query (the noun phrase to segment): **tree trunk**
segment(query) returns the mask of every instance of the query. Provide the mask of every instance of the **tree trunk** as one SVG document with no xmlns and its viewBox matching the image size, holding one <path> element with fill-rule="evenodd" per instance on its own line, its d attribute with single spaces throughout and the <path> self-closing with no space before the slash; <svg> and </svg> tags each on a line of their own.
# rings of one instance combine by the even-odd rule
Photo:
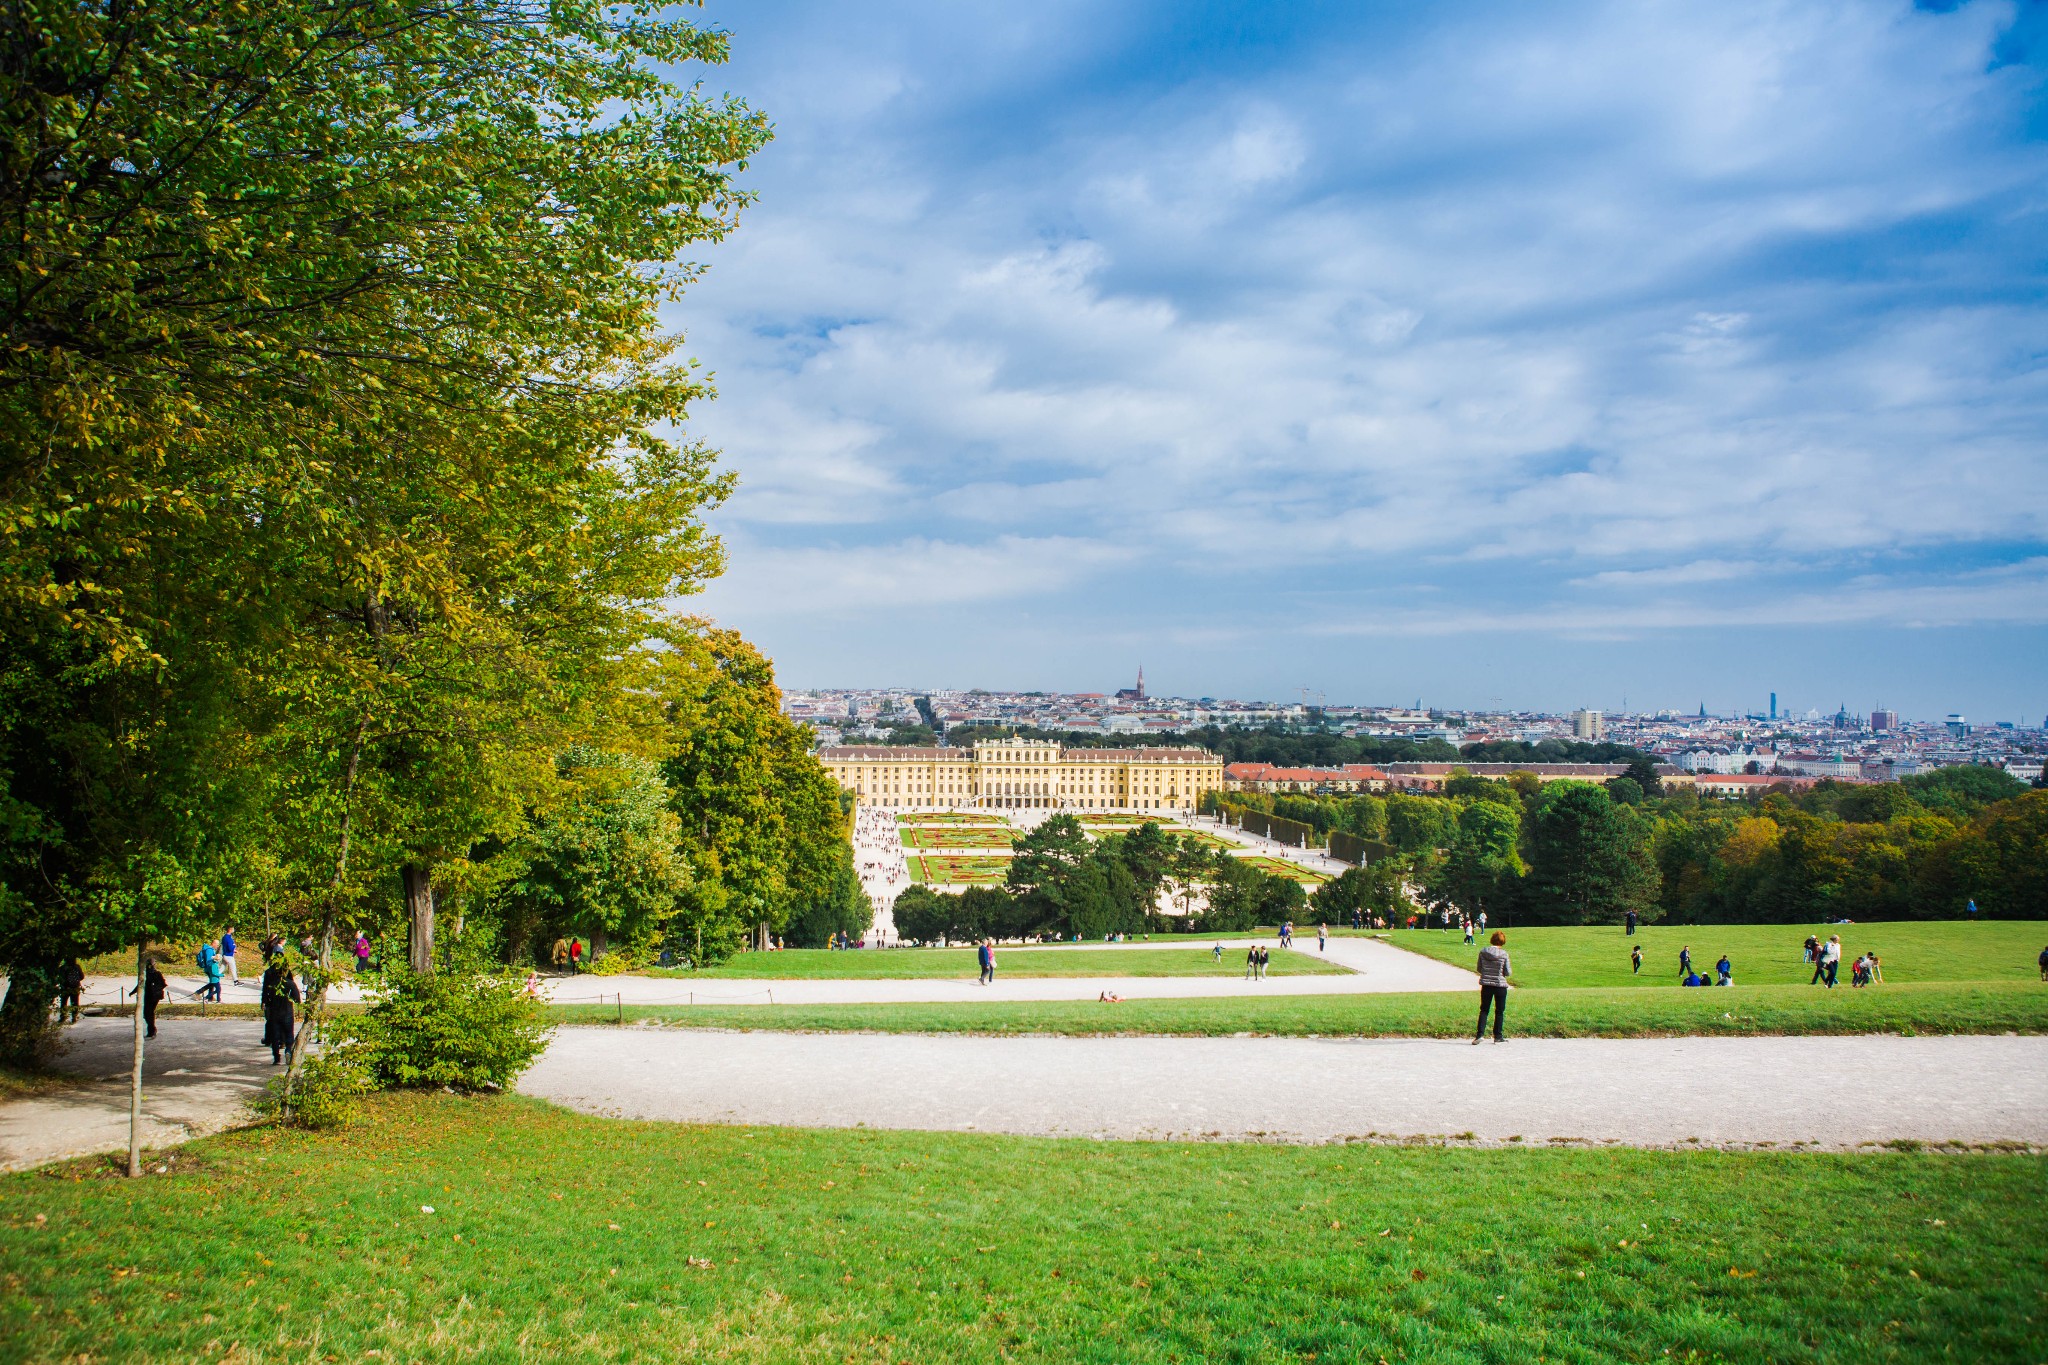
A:
<svg viewBox="0 0 2048 1365">
<path fill-rule="evenodd" d="M 433 969 L 433 949 L 435 902 L 428 868 L 419 864 L 410 864 L 403 869 L 403 884 L 409 923 L 408 953 L 411 970 L 419 974 L 430 974 Z"/>
<path fill-rule="evenodd" d="M 131 1178 L 141 1177 L 142 1171 L 139 1136 L 141 1113 L 145 1043 L 145 993 L 147 985 L 147 972 L 145 962 L 146 941 L 137 941 L 137 970 L 134 998 L 129 1148 L 128 1153 L 127 1175 Z"/>
<path fill-rule="evenodd" d="M 608 932 L 601 923 L 591 931 L 591 960 L 594 961 L 604 955 L 608 950 Z"/>
</svg>

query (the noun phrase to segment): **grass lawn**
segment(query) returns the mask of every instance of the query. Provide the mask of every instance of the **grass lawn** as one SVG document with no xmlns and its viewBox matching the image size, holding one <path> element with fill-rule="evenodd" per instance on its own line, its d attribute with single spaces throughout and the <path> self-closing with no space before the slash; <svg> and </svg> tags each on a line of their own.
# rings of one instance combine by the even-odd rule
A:
<svg viewBox="0 0 2048 1365">
<path fill-rule="evenodd" d="M 694 1027 L 789 1030 L 1078 1035 L 1465 1037 L 1471 1034 L 1477 1014 L 1474 992 L 1134 1000 L 1110 1008 L 1093 1002 L 969 1002 L 889 1005 L 625 1006 L 624 1018 L 664 1020 Z M 2048 1033 L 2048 985 L 1988 982 L 1976 985 L 1906 985 L 1879 990 L 1824 992 L 1786 985 L 1648 993 L 1623 989 L 1520 990 L 1510 994 L 1508 1032 L 1521 1037 L 1601 1037 L 1794 1035 Z M 564 1022 L 609 1022 L 616 1016 L 612 1007 L 558 1006 L 554 1012 Z"/>
<path fill-rule="evenodd" d="M 1813 970 L 1800 959 L 1805 936 L 1840 934 L 1843 953 L 1836 994 L 1848 989 L 1852 959 L 1869 948 L 1879 953 L 1887 986 L 1933 982 L 2039 981 L 2038 955 L 2048 940 L 2048 924 L 2024 921 L 1920 921 L 1844 925 L 1784 926 L 1743 925 L 1643 926 L 1632 940 L 1621 926 L 1509 928 L 1509 949 L 1517 983 L 1526 987 L 1676 987 L 1680 947 L 1690 945 L 1695 967 L 1708 973 L 1723 951 L 1729 954 L 1737 984 L 1806 984 Z M 1401 929 L 1387 934 L 1394 944 L 1470 969 L 1479 945 L 1467 948 L 1460 933 Z M 1641 976 L 1630 976 L 1630 945 L 1640 944 L 1645 959 Z"/>
<path fill-rule="evenodd" d="M 907 858 L 912 880 L 930 884 L 1001 885 L 1007 880 L 1010 858 L 985 854 L 948 854 L 926 853 Z"/>
<path fill-rule="evenodd" d="M 1328 876 L 1287 861 L 1264 855 L 1252 855 L 1241 860 L 1250 865 L 1259 868 L 1269 874 L 1283 877 L 1313 887 L 1330 880 Z"/>
<path fill-rule="evenodd" d="M 989 829 L 977 827 L 904 827 L 900 835 L 902 845 L 907 848 L 930 849 L 999 849 L 1007 852 L 1012 849 L 1012 832 L 1006 829 Z"/>
<path fill-rule="evenodd" d="M 123 1182 L 101 1161 L 0 1178 L 0 1358 L 12 1360 L 734 1360 L 760 1362 L 1493 1362 L 2038 1362 L 2043 1338 L 2048 1159 L 2024 1155 L 1697 1153 L 1118 1143 L 960 1135 L 630 1123 L 574 1114 L 518 1097 L 471 1099 L 434 1094 L 377 1097 L 369 1121 L 335 1136 L 252 1129 L 181 1148 L 167 1174 Z"/>
<path fill-rule="evenodd" d="M 771 953 L 741 953 L 716 966 L 689 975 L 701 979 L 973 979 L 979 974 L 975 950 L 970 947 L 843 951 L 794 949 Z M 1242 951 L 1233 956 L 1227 948 L 1220 966 L 1206 947 L 1172 946 L 1109 949 L 999 946 L 996 953 L 1001 976 L 1042 978 L 1120 976 L 1163 977 L 1241 975 L 1244 969 Z M 1276 954 L 1269 970 L 1271 975 L 1347 974 L 1346 969 L 1298 954 Z"/>
</svg>

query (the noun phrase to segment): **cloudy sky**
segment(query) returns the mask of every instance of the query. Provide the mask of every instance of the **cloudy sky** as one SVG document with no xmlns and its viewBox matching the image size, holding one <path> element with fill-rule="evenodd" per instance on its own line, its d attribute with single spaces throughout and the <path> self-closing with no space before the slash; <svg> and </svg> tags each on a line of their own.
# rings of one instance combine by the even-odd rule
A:
<svg viewBox="0 0 2048 1365">
<path fill-rule="evenodd" d="M 768 113 L 778 136 L 746 178 L 760 199 L 674 318 L 720 390 L 692 423 L 740 475 L 741 490 L 715 517 L 731 567 L 695 606 L 763 643 L 787 684 L 1113 689 L 1142 663 L 1155 693 L 1456 705 L 1757 708 L 1774 688 L 1784 704 L 2039 721 L 2048 705 L 2048 3 L 1944 0 L 1322 3 L 709 0 L 707 17 L 733 35 L 734 61 L 706 78 Z"/>
</svg>

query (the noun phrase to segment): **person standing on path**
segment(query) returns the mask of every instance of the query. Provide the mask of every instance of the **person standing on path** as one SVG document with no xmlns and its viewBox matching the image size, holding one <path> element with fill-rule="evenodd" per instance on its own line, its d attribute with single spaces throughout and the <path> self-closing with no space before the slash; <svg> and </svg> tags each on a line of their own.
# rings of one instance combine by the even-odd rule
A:
<svg viewBox="0 0 2048 1365">
<path fill-rule="evenodd" d="M 1477 968 L 1480 979 L 1480 1007 L 1473 1045 L 1479 1045 L 1483 1041 L 1489 1008 L 1493 1014 L 1493 1037 L 1496 1044 L 1504 1042 L 1504 1014 L 1512 963 L 1505 948 L 1506 938 L 1504 932 L 1494 931 L 1487 946 L 1482 948 L 1478 956 Z"/>
<path fill-rule="evenodd" d="M 60 967 L 58 976 L 59 984 L 57 1011 L 57 1019 L 60 1024 L 66 1022 L 66 1009 L 70 1010 L 68 1022 L 75 1023 L 79 1020 L 84 973 L 76 958 L 70 958 Z"/>
<path fill-rule="evenodd" d="M 1640 945 L 1634 945 L 1631 949 L 1631 959 L 1632 975 L 1639 975 L 1642 963 L 1642 954 Z"/>
<path fill-rule="evenodd" d="M 1246 961 L 1245 980 L 1252 980 L 1256 978 L 1258 955 L 1257 945 L 1248 946 Z"/>
<path fill-rule="evenodd" d="M 996 965 L 992 939 L 984 938 L 978 946 L 978 959 L 980 971 L 980 984 L 985 986 L 992 985 L 995 973 Z"/>
<path fill-rule="evenodd" d="M 234 927 L 228 924 L 222 934 L 219 947 L 219 954 L 222 961 L 226 978 L 230 981 L 239 984 L 237 964 L 237 948 Z"/>
<path fill-rule="evenodd" d="M 579 973 L 582 969 L 583 946 L 580 937 L 574 937 L 570 940 L 568 950 L 571 973 Z"/>
<path fill-rule="evenodd" d="M 1841 950 L 1839 935 L 1831 935 L 1820 951 L 1820 956 L 1825 975 L 1825 986 L 1831 990 L 1836 986 Z"/>
<path fill-rule="evenodd" d="M 293 1050 L 295 1043 L 295 1023 L 293 1007 L 302 997 L 287 954 L 280 952 L 271 958 L 262 977 L 260 995 L 264 1021 L 262 1044 L 271 1048 L 274 1066 Z"/>
<path fill-rule="evenodd" d="M 1632 908 L 1625 913 L 1626 936 L 1635 936 L 1638 923 L 1638 912 Z"/>
<path fill-rule="evenodd" d="M 158 969 L 154 957 L 145 958 L 142 1004 L 147 1039 L 157 1037 L 156 1018 L 157 1008 L 168 991 L 167 981 Z M 131 987 L 128 994 L 134 994 Z"/>
<path fill-rule="evenodd" d="M 1326 924 L 1319 924 L 1317 933 L 1319 952 L 1327 952 L 1328 932 Z"/>
</svg>

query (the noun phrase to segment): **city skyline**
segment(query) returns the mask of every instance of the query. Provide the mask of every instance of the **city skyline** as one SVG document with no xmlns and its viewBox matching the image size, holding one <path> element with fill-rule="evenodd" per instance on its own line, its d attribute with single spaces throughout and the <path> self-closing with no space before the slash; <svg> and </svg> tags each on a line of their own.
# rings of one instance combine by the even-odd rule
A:
<svg viewBox="0 0 2048 1365">
<path fill-rule="evenodd" d="M 712 1 L 706 15 L 732 32 L 733 63 L 714 77 L 767 112 L 778 132 L 742 180 L 758 197 L 734 238 L 700 253 L 709 273 L 669 315 L 720 390 L 690 421 L 741 480 L 713 521 L 730 566 L 693 606 L 757 639 L 790 678 L 1086 687 L 1111 657 L 1230 694 L 1279 695 L 1307 680 L 1335 693 L 1566 707 L 1628 696 L 1680 707 L 1777 690 L 1806 699 L 1881 698 L 1913 713 L 2033 714 L 2048 653 L 2048 381 L 2040 273 L 2044 8 L 1883 0 L 1690 7 L 1455 2 L 1433 7 L 910 3 L 883 17 L 806 0 Z"/>
</svg>

